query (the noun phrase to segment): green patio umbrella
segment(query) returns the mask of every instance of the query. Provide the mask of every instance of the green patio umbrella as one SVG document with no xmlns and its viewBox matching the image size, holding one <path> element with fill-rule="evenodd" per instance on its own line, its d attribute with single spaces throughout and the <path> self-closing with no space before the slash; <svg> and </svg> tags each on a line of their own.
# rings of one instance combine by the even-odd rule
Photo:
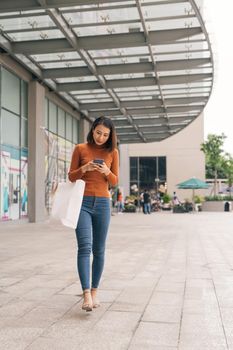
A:
<svg viewBox="0 0 233 350">
<path fill-rule="evenodd" d="M 194 206 L 194 204 L 195 189 L 206 189 L 210 186 L 208 184 L 201 180 L 194 177 L 178 184 L 177 185 L 178 188 L 181 189 L 192 189 L 193 191 L 192 196 L 192 200 Z"/>
</svg>

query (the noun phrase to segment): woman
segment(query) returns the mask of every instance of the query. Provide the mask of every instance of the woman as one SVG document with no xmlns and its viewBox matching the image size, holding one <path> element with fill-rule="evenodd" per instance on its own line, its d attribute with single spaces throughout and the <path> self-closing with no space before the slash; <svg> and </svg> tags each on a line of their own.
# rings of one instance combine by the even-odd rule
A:
<svg viewBox="0 0 233 350">
<path fill-rule="evenodd" d="M 83 291 L 84 300 L 82 306 L 83 310 L 90 311 L 100 305 L 97 299 L 97 292 L 104 265 L 105 244 L 110 220 L 110 202 L 109 185 L 114 186 L 118 183 L 119 160 L 115 128 L 111 120 L 105 117 L 99 117 L 93 123 L 90 131 L 87 137 L 87 143 L 77 145 L 74 150 L 72 157 L 70 169 L 68 176 L 71 183 L 79 179 L 83 179 L 86 183 L 83 201 L 76 230 L 76 234 L 78 246 L 77 261 L 78 271 Z M 93 254 L 91 282 L 90 284 L 90 258 L 92 252 Z"/>
</svg>

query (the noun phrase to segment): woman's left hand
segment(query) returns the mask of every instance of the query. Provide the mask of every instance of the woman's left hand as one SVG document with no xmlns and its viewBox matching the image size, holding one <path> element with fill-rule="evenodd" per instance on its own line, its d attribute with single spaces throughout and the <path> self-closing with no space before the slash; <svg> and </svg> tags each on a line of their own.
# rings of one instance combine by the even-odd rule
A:
<svg viewBox="0 0 233 350">
<path fill-rule="evenodd" d="M 109 175 L 110 171 L 110 170 L 106 164 L 107 163 L 102 163 L 104 164 L 98 164 L 98 168 L 96 170 L 101 173 L 107 176 Z"/>
</svg>

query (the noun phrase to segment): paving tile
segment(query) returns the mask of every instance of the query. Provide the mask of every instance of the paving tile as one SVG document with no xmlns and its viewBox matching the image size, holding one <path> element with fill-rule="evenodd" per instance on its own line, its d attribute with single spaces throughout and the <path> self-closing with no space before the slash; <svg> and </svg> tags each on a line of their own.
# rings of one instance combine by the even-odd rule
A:
<svg viewBox="0 0 233 350">
<path fill-rule="evenodd" d="M 182 282 L 169 283 L 166 281 L 162 281 L 160 280 L 156 287 L 156 291 L 159 292 L 168 292 L 179 293 L 183 294 L 184 292 L 185 284 Z"/>
<path fill-rule="evenodd" d="M 1 329 L 0 330 L 0 336 L 1 342 L 0 346 L 5 350 L 6 349 L 15 349 L 25 349 L 27 345 L 28 345 L 41 334 L 42 334 L 43 330 L 42 328 L 33 328 L 31 327 L 27 328 L 15 327 L 17 328 L 9 327 L 5 327 Z"/>
<path fill-rule="evenodd" d="M 21 300 L 17 298 L 18 299 L 14 299 L 8 303 L 4 305 L 0 308 L 0 317 L 17 317 L 17 318 L 23 315 L 35 307 L 35 303 L 31 301 L 27 301 Z"/>
<path fill-rule="evenodd" d="M 165 346 L 176 347 L 178 346 L 179 330 L 179 325 L 177 324 L 142 322 L 141 322 L 139 326 L 134 335 L 133 339 L 131 343 L 130 348 L 134 349 L 134 346 L 144 348 L 144 346 Z"/>
<path fill-rule="evenodd" d="M 48 308 L 44 306 L 37 306 L 32 310 L 21 317 L 17 320 L 20 325 L 20 327 L 29 327 L 27 328 L 33 327 L 37 328 L 35 327 L 45 328 L 49 326 L 55 322 L 63 316 L 65 312 L 64 310 L 52 308 Z"/>
<path fill-rule="evenodd" d="M 0 278 L 0 287 L 4 287 L 14 285 L 20 281 L 22 279 L 10 277 L 2 277 L 4 278 Z"/>
<path fill-rule="evenodd" d="M 39 288 L 35 288 L 24 294 L 25 301 L 26 300 L 33 301 L 37 301 L 37 302 L 45 300 L 50 297 L 57 293 L 59 290 L 59 288 L 49 288 L 41 287 Z"/>
<path fill-rule="evenodd" d="M 64 338 L 54 339 L 43 337 L 38 337 L 35 341 L 31 342 L 31 343 L 27 348 L 27 350 L 49 350 L 53 349 L 60 350 L 81 350 L 80 346 L 79 348 L 80 338 Z"/>
<path fill-rule="evenodd" d="M 203 350 L 201 349 L 210 350 L 233 350 L 227 347 L 229 346 L 225 345 L 217 345 L 210 341 L 210 342 L 199 343 L 195 344 L 186 343 L 179 345 L 179 350 Z"/>
<path fill-rule="evenodd" d="M 110 290 L 103 290 L 102 287 L 99 291 L 99 297 L 100 303 L 113 303 L 119 296 L 121 292 L 122 291 Z"/>
<path fill-rule="evenodd" d="M 143 313 L 142 321 L 152 322 L 167 323 L 180 323 L 181 319 L 182 309 L 181 307 L 176 307 L 161 305 L 153 305 L 149 304 L 146 309 L 144 315 Z"/>
<path fill-rule="evenodd" d="M 82 336 L 87 332 L 94 327 L 103 316 L 108 308 L 109 308 L 109 304 L 103 304 L 101 308 L 96 309 L 91 312 L 86 312 L 81 309 L 81 305 L 77 304 L 70 310 L 60 319 L 49 327 L 44 331 L 43 336 L 50 338 L 74 338 Z"/>
<path fill-rule="evenodd" d="M 128 349 L 129 344 L 140 318 L 140 313 L 128 312 L 107 311 L 95 326 L 87 332 L 84 339 L 80 344 L 80 349 L 90 349 L 95 343 L 95 349 L 107 349 L 105 350 L 112 349 Z"/>
<path fill-rule="evenodd" d="M 213 314 L 184 314 L 182 319 L 181 334 L 181 338 L 183 333 L 189 333 L 201 335 L 207 335 L 211 337 L 213 335 L 221 337 L 225 338 L 224 337 L 223 329 L 222 325 L 222 321 L 219 315 L 217 314 L 211 313 Z"/>
<path fill-rule="evenodd" d="M 210 349 L 217 350 L 227 350 L 227 346 L 226 339 L 222 336 L 216 336 L 213 334 L 207 334 L 206 332 L 196 333 L 198 332 L 195 332 L 191 333 L 183 333 L 180 340 L 179 345 L 179 349 L 185 350 L 190 348 L 191 349 L 205 349 L 212 350 Z"/>
<path fill-rule="evenodd" d="M 211 315 L 212 314 L 219 314 L 219 308 L 216 300 L 209 301 L 205 300 L 195 299 L 185 299 L 184 301 L 183 310 L 185 314 L 207 314 Z"/>
<path fill-rule="evenodd" d="M 76 295 L 77 296 L 81 294 L 82 294 L 82 290 L 79 283 L 78 282 L 74 282 L 74 283 L 69 284 L 64 287 L 65 288 L 59 289 L 57 293 L 62 294 Z"/>
<path fill-rule="evenodd" d="M 73 295 L 65 294 L 67 295 L 59 294 L 55 294 L 43 300 L 40 303 L 41 306 L 44 306 L 48 308 L 54 308 L 59 309 L 66 310 L 70 308 L 74 305 L 81 300 L 82 297 L 81 296 Z"/>
<path fill-rule="evenodd" d="M 12 300 L 15 298 L 13 296 L 6 292 L 0 291 L 0 307 L 8 303 Z"/>
<path fill-rule="evenodd" d="M 166 305 L 179 307 L 182 305 L 183 301 L 183 296 L 181 293 L 171 292 L 159 292 L 155 291 L 150 301 L 151 306 L 152 305 L 157 305 L 155 304 L 162 305 Z"/>
<path fill-rule="evenodd" d="M 134 286 L 135 287 L 129 287 L 123 291 L 110 307 L 111 310 L 120 311 L 127 311 L 142 312 L 144 309 L 150 298 L 152 290 L 152 288 L 140 287 L 139 285 L 138 287 Z"/>
</svg>

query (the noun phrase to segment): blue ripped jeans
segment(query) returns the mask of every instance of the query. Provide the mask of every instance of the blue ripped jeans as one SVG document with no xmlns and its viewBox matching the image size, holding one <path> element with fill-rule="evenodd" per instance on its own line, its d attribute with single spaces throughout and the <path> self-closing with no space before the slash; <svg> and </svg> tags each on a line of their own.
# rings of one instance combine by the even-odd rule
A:
<svg viewBox="0 0 233 350">
<path fill-rule="evenodd" d="M 83 290 L 93 288 L 97 288 L 102 274 L 104 265 L 105 245 L 110 219 L 110 202 L 109 198 L 103 197 L 84 196 L 76 231 L 77 242 L 78 246 L 77 259 L 77 265 L 79 276 Z M 91 284 L 90 281 L 90 261 L 91 253 L 93 254 Z"/>
</svg>

